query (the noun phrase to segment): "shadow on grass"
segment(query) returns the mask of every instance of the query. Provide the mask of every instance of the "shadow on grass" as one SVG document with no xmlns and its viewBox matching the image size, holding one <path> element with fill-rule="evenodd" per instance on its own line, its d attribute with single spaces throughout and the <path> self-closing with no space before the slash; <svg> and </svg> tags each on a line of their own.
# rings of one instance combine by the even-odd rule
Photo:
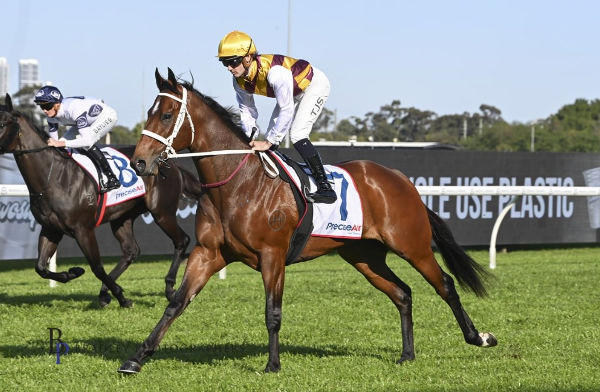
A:
<svg viewBox="0 0 600 392">
<path fill-rule="evenodd" d="M 0 302 L 7 305 L 18 306 L 24 305 L 53 306 L 57 306 L 52 302 L 57 301 L 71 301 L 71 300 L 91 303 L 89 307 L 93 307 L 94 302 L 98 308 L 98 299 L 97 295 L 89 294 L 71 294 L 73 293 L 66 294 L 62 293 L 50 294 L 45 293 L 37 295 L 20 295 L 12 296 L 4 293 L 0 293 Z"/>
<path fill-rule="evenodd" d="M 168 359 L 176 359 L 184 362 L 209 364 L 225 360 L 239 359 L 258 356 L 268 355 L 268 346 L 266 342 L 260 345 L 249 343 L 230 343 L 203 345 L 191 345 L 179 346 L 175 344 L 160 345 L 152 356 L 153 360 Z M 134 354 L 140 346 L 141 342 L 110 337 L 112 338 L 98 338 L 83 340 L 76 340 L 64 341 L 69 347 L 69 354 L 80 354 L 112 360 L 124 361 Z M 0 357 L 11 358 L 20 358 L 35 357 L 46 354 L 51 355 L 48 342 L 38 341 L 22 345 L 0 345 Z M 281 345 L 281 354 L 301 355 L 322 357 L 327 356 L 348 356 L 351 352 L 344 348 L 335 346 L 317 347 L 311 347 L 296 345 Z"/>
<path fill-rule="evenodd" d="M 85 305 L 80 310 L 104 310 L 99 304 L 98 293 L 83 294 L 65 293 L 30 295 L 21 295 L 11 296 L 4 293 L 0 293 L 0 303 L 11 306 L 16 306 L 20 307 L 26 305 L 33 305 L 50 308 L 51 307 L 59 307 L 71 301 L 81 302 Z M 125 297 L 133 301 L 133 306 L 154 307 L 161 298 L 166 308 L 168 302 L 165 296 L 158 298 L 156 302 L 149 299 L 143 299 L 144 295 L 139 296 L 130 295 L 126 294 Z M 112 295 L 110 304 L 106 306 L 106 309 L 115 307 L 120 308 L 119 302 Z M 148 298 L 152 296 L 156 297 L 156 294 L 148 294 Z M 57 303 L 62 301 L 62 304 Z"/>
<path fill-rule="evenodd" d="M 4 292 L 0 292 L 0 303 L 12 306 L 32 305 L 45 306 L 57 306 L 52 302 L 59 301 L 64 301 L 88 302 L 88 306 L 84 309 L 100 309 L 98 296 L 102 282 L 98 281 L 97 291 L 91 292 L 89 294 L 77 293 L 66 293 L 62 292 L 54 293 L 46 292 L 38 294 L 20 295 L 11 295 Z M 132 300 L 134 305 L 152 307 L 156 305 L 157 301 L 167 306 L 169 302 L 165 297 L 163 285 L 158 288 L 146 291 L 132 290 L 130 291 L 124 288 L 124 293 L 126 298 Z M 111 303 L 107 306 L 111 306 L 119 307 L 119 303 L 111 293 Z"/>
</svg>

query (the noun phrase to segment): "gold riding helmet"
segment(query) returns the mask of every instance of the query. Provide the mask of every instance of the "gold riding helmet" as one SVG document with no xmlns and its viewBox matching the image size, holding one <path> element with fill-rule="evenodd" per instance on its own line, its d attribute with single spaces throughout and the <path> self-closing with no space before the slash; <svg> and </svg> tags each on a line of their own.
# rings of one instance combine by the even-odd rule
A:
<svg viewBox="0 0 600 392">
<path fill-rule="evenodd" d="M 218 59 L 224 59 L 236 57 L 243 57 L 249 54 L 253 54 L 257 52 L 255 45 L 251 37 L 245 33 L 236 30 L 229 33 L 220 41 L 218 49 Z"/>
</svg>

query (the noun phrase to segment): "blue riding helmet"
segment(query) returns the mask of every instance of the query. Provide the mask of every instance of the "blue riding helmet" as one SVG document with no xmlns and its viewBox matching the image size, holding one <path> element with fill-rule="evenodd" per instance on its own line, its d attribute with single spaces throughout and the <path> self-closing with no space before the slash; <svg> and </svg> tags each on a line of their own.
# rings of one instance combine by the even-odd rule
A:
<svg viewBox="0 0 600 392">
<path fill-rule="evenodd" d="M 63 96 L 59 89 L 53 86 L 43 86 L 36 94 L 34 100 L 35 103 L 43 103 L 47 102 L 52 103 L 61 103 L 63 99 Z"/>
</svg>

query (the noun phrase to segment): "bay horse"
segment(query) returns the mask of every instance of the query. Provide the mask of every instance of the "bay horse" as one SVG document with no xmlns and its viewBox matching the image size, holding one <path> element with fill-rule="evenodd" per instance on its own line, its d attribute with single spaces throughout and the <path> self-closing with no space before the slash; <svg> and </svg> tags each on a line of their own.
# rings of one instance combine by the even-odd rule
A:
<svg viewBox="0 0 600 392">
<path fill-rule="evenodd" d="M 22 114 L 14 110 L 10 95 L 6 94 L 5 105 L 0 106 L 0 153 L 12 153 L 30 194 L 30 205 L 33 216 L 41 226 L 38 244 L 38 257 L 35 270 L 41 277 L 65 283 L 82 275 L 85 269 L 73 266 L 68 271 L 54 272 L 48 270 L 48 260 L 56 251 L 59 243 L 65 234 L 75 239 L 95 275 L 103 283 L 99 295 L 100 307 L 106 306 L 112 300 L 108 290 L 116 297 L 122 307 L 132 307 L 132 301 L 126 298 L 116 280 L 140 254 L 140 249 L 135 239 L 133 229 L 134 220 L 143 213 L 149 211 L 160 228 L 173 241 L 174 253 L 171 265 L 165 280 L 165 292 L 168 299 L 173 296 L 177 271 L 190 241 L 189 237 L 178 223 L 176 214 L 181 196 L 197 200 L 203 190 L 194 174 L 176 165 L 164 167 L 160 176 L 144 177 L 145 195 L 106 208 L 101 222 L 97 222 L 98 186 L 63 149 L 47 146 L 48 134 L 38 129 Z M 108 275 L 103 266 L 95 232 L 97 224 L 110 222 L 112 232 L 119 243 L 123 256 Z M 134 150 L 133 145 L 120 150 L 130 157 Z"/>
<path fill-rule="evenodd" d="M 219 155 L 193 157 L 200 179 L 207 189 L 198 204 L 196 222 L 196 246 L 191 251 L 181 284 L 157 325 L 133 356 L 126 360 L 118 370 L 123 373 L 139 373 L 143 360 L 155 351 L 168 328 L 203 288 L 211 276 L 231 262 L 240 261 L 261 273 L 266 297 L 265 320 L 268 333 L 268 359 L 265 372 L 280 371 L 279 337 L 282 315 L 282 300 L 286 267 L 285 260 L 290 244 L 290 238 L 300 218 L 290 185 L 279 178 L 272 178 L 266 174 L 256 154 L 218 154 L 224 150 L 249 150 L 249 139 L 232 117 L 231 113 L 212 99 L 195 90 L 191 83 L 178 80 L 169 67 L 167 80 L 156 69 L 155 76 L 159 93 L 148 113 L 147 126 L 137 144 L 131 163 L 139 175 L 154 175 L 173 153 L 186 149 L 200 153 L 214 152 Z M 400 171 L 387 168 L 370 161 L 350 161 L 337 165 L 349 172 L 355 183 L 364 209 L 362 239 L 344 239 L 312 236 L 296 261 L 310 260 L 334 250 L 364 276 L 375 287 L 387 295 L 399 312 L 403 347 L 398 363 L 415 359 L 413 328 L 411 288 L 396 276 L 386 263 L 386 252 L 392 251 L 410 263 L 433 287 L 437 293 L 450 307 L 467 343 L 482 347 L 496 346 L 498 340 L 490 333 L 479 333 L 462 306 L 452 278 L 442 270 L 435 258 L 431 243 L 433 238 L 448 268 L 461 284 L 480 296 L 485 295 L 484 279 L 487 272 L 472 259 L 455 241 L 448 227 L 439 216 L 424 205 L 414 185 Z"/>
</svg>

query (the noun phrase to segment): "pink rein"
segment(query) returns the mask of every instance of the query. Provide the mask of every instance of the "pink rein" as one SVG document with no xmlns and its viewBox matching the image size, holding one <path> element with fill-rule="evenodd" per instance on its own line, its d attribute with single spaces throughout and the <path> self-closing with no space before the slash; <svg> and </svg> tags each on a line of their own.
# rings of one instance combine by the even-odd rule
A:
<svg viewBox="0 0 600 392">
<path fill-rule="evenodd" d="M 206 184 L 201 184 L 202 189 L 203 188 L 213 188 L 221 186 L 229 182 L 238 172 L 247 161 L 249 158 L 250 154 L 246 154 L 245 158 L 244 158 L 238 166 L 232 173 L 229 177 L 224 180 L 218 182 Z"/>
</svg>

